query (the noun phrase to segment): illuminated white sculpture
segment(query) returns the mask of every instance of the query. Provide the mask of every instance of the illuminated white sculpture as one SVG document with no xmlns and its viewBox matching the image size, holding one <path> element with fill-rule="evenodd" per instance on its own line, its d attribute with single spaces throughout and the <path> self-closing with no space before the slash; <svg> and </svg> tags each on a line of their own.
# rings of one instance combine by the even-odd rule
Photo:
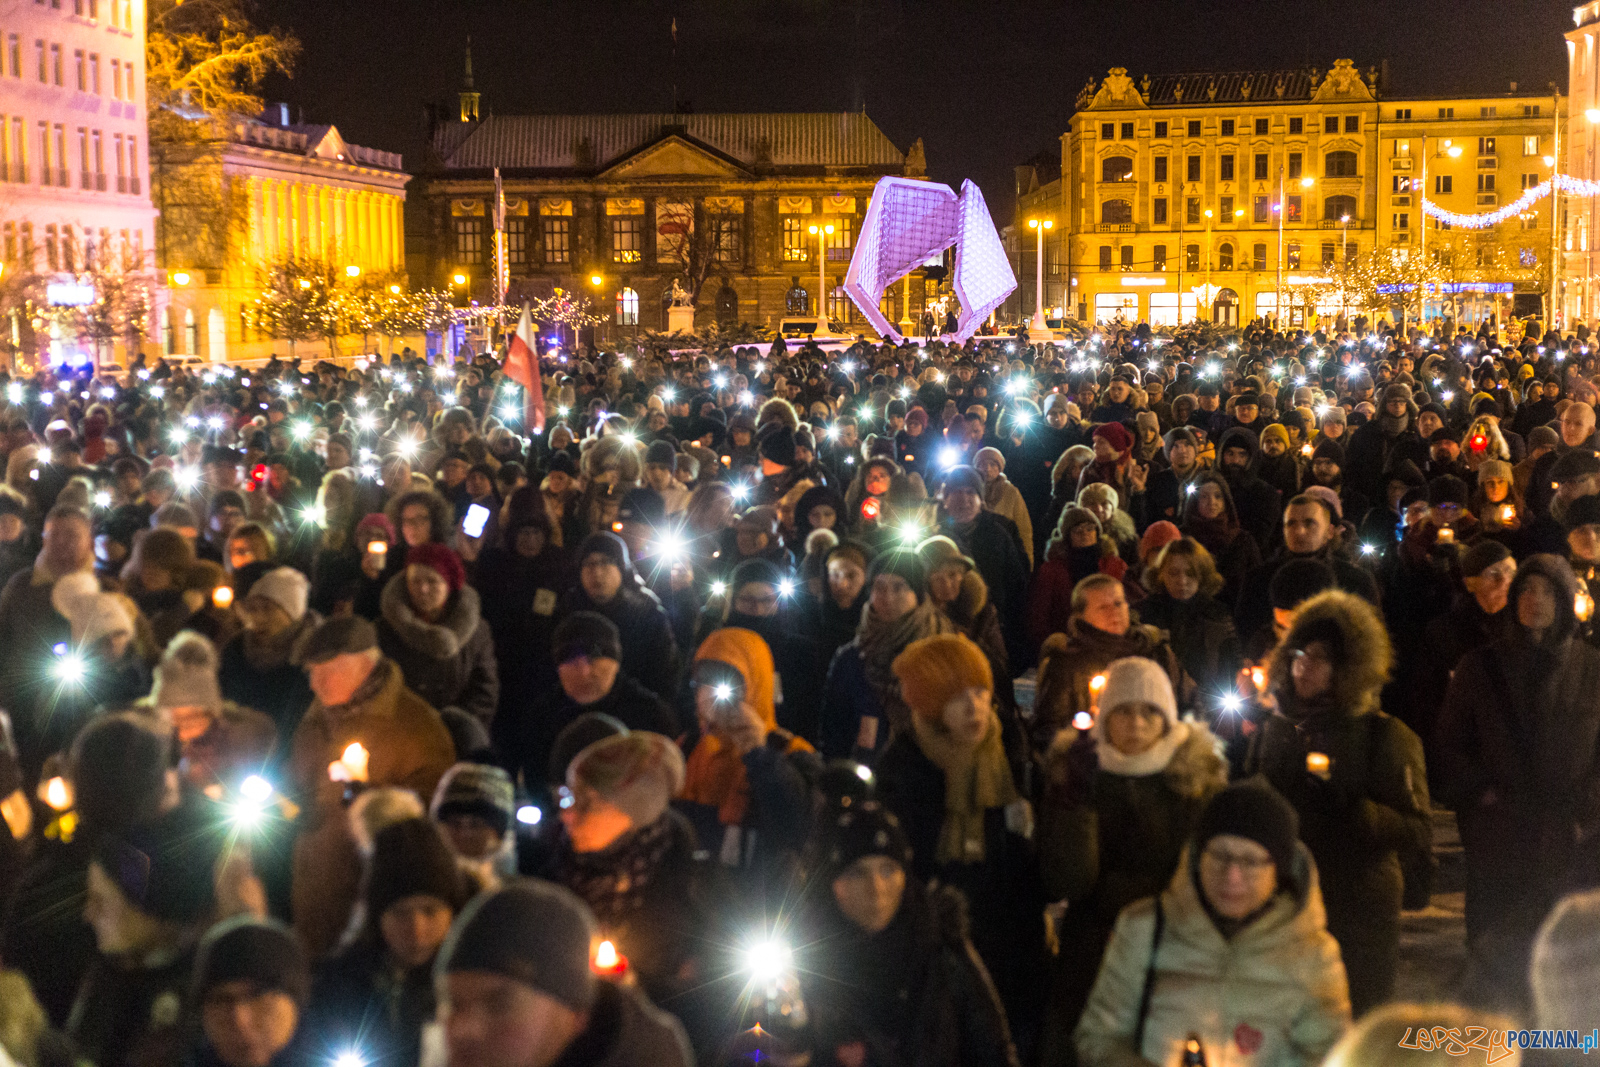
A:
<svg viewBox="0 0 1600 1067">
<path fill-rule="evenodd" d="M 882 336 L 895 344 L 904 339 L 878 307 L 888 286 L 954 245 L 957 251 L 952 283 L 962 311 L 952 340 L 963 344 L 985 320 L 1018 286 L 981 192 L 971 180 L 964 182 L 959 196 L 947 185 L 894 177 L 883 177 L 874 190 L 844 283 L 845 292 Z"/>
</svg>

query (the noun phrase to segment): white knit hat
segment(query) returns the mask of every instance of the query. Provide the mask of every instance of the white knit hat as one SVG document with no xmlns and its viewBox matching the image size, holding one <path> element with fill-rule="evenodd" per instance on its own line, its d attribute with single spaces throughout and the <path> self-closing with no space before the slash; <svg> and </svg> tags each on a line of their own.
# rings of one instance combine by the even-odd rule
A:
<svg viewBox="0 0 1600 1067">
<path fill-rule="evenodd" d="M 51 590 L 51 602 L 56 611 L 64 617 L 71 619 L 85 610 L 89 600 L 101 592 L 100 582 L 91 571 L 81 571 L 64 575 L 55 582 Z"/>
<path fill-rule="evenodd" d="M 77 613 L 69 618 L 75 643 L 88 646 L 102 637 L 118 634 L 125 634 L 131 637 L 135 632 L 135 609 L 125 596 L 114 593 L 99 593 L 90 598 L 76 602 Z"/>
<path fill-rule="evenodd" d="M 1600 889 L 1565 896 L 1547 916 L 1533 944 L 1530 973 L 1535 1019 L 1541 1026 L 1585 1026 L 1585 1032 L 1600 1024 L 1600 1009 L 1593 995 L 1596 980 L 1600 980 Z"/>
<path fill-rule="evenodd" d="M 247 597 L 262 597 L 277 605 L 296 623 L 303 618 L 307 610 L 309 590 L 309 581 L 303 573 L 291 567 L 279 567 L 268 572 L 258 579 L 248 590 Z"/>
<path fill-rule="evenodd" d="M 211 641 L 199 633 L 187 630 L 181 632 L 169 643 L 160 663 L 154 668 L 154 683 L 151 696 L 157 708 L 201 707 L 214 712 L 221 708 L 222 700 L 217 675 L 219 664 L 217 651 Z"/>
<path fill-rule="evenodd" d="M 1104 670 L 1106 682 L 1098 701 L 1101 714 L 1097 719 L 1097 730 L 1106 712 L 1123 705 L 1141 703 L 1150 705 L 1161 711 L 1170 726 L 1176 724 L 1178 716 L 1174 693 L 1168 676 L 1160 665 L 1146 657 L 1127 657 L 1113 662 Z"/>
</svg>

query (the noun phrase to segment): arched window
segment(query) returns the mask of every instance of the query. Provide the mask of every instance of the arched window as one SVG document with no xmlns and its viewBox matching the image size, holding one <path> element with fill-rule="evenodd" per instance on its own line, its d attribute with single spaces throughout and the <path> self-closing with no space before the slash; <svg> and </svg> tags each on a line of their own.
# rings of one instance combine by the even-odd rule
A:
<svg viewBox="0 0 1600 1067">
<path fill-rule="evenodd" d="M 1131 202 L 1126 200 L 1110 200 L 1102 203 L 1101 218 L 1101 223 L 1118 224 L 1129 224 L 1133 223 Z"/>
<path fill-rule="evenodd" d="M 1337 221 L 1347 215 L 1354 217 L 1356 213 L 1357 201 L 1354 196 L 1346 195 L 1329 196 L 1325 199 L 1324 216 L 1325 220 Z"/>
<path fill-rule="evenodd" d="M 616 324 L 621 325 L 638 325 L 639 299 L 637 292 L 630 287 L 626 287 L 616 293 Z"/>
<path fill-rule="evenodd" d="M 1357 156 L 1355 152 L 1349 151 L 1336 151 L 1327 153 L 1325 157 L 1325 177 L 1353 177 L 1357 175 Z"/>
<path fill-rule="evenodd" d="M 1234 249 L 1231 244 L 1225 243 L 1219 247 L 1218 256 L 1218 269 L 1225 271 L 1232 270 L 1234 266 Z"/>
<path fill-rule="evenodd" d="M 1102 160 L 1102 182 L 1125 182 L 1133 180 L 1133 160 L 1125 156 L 1112 156 Z"/>
</svg>

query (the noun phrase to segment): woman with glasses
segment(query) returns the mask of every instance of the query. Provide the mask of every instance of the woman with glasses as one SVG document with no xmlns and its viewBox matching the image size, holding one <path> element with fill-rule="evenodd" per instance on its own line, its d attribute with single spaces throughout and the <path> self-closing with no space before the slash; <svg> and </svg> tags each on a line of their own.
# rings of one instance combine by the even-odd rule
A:
<svg viewBox="0 0 1600 1067">
<path fill-rule="evenodd" d="M 1303 840 L 1317 864 L 1326 901 L 1328 930 L 1338 940 L 1350 980 L 1351 1003 L 1357 1014 L 1390 998 L 1398 959 L 1401 908 L 1410 876 L 1413 907 L 1425 902 L 1431 865 L 1431 813 L 1422 743 L 1410 727 L 1379 710 L 1379 696 L 1393 663 L 1389 637 L 1376 610 L 1359 596 L 1331 589 L 1302 603 L 1268 663 L 1267 693 L 1276 707 L 1263 723 L 1246 763 L 1247 772 L 1262 774 L 1298 812 Z"/>
<path fill-rule="evenodd" d="M 1210 800 L 1165 892 L 1130 904 L 1120 915 L 1075 1037 L 1079 1067 L 1189 1062 L 1185 1054 L 1199 1053 L 1206 1063 L 1319 1064 L 1352 1018 L 1339 947 L 1326 928 L 1316 866 L 1306 846 L 1298 840 L 1296 811 L 1270 787 L 1256 782 L 1230 785 Z"/>
</svg>

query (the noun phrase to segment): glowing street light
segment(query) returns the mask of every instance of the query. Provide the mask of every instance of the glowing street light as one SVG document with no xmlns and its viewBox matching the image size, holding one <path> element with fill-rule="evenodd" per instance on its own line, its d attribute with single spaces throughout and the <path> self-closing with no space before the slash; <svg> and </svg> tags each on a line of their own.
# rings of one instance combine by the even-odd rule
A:
<svg viewBox="0 0 1600 1067">
<path fill-rule="evenodd" d="M 835 232 L 835 226 L 831 223 L 825 224 L 813 224 L 809 226 L 809 233 L 816 236 L 818 240 L 819 287 L 818 294 L 818 330 L 830 334 L 832 330 L 827 318 L 826 299 L 826 239 Z"/>
<path fill-rule="evenodd" d="M 1045 297 L 1044 292 L 1043 261 L 1044 241 L 1046 232 L 1053 228 L 1053 219 L 1032 218 L 1028 220 L 1029 228 L 1035 230 L 1037 234 L 1036 263 L 1036 309 L 1029 329 L 1041 332 L 1048 330 L 1044 308 Z"/>
</svg>

